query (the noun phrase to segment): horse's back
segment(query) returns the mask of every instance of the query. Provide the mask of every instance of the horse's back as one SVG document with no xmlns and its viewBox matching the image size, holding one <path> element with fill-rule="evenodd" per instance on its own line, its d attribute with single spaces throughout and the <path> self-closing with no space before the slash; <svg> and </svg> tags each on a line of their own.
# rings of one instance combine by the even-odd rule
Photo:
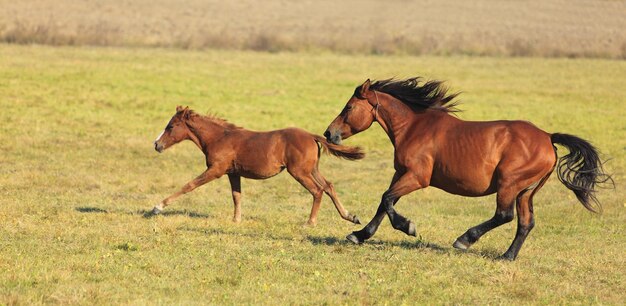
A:
<svg viewBox="0 0 626 306">
<path fill-rule="evenodd" d="M 517 173 L 528 170 L 534 168 L 543 169 L 547 163 L 554 163 L 554 155 L 549 134 L 526 121 L 463 121 L 458 119 L 446 129 L 439 132 L 435 138 L 434 147 L 438 148 L 434 154 L 433 176 L 431 180 L 431 184 L 452 193 L 470 196 L 480 196 L 496 192 L 499 184 L 503 176 L 509 177 L 511 173 Z"/>
<path fill-rule="evenodd" d="M 233 143 L 233 149 L 235 150 L 234 167 L 233 171 L 239 172 L 245 177 L 257 179 L 267 178 L 275 175 L 292 164 L 300 163 L 303 161 L 309 161 L 312 165 L 316 163 L 317 159 L 317 146 L 313 137 L 307 131 L 297 128 L 288 128 L 284 129 L 258 132 L 246 130 L 240 130 L 228 136 L 230 138 L 228 141 Z"/>
</svg>

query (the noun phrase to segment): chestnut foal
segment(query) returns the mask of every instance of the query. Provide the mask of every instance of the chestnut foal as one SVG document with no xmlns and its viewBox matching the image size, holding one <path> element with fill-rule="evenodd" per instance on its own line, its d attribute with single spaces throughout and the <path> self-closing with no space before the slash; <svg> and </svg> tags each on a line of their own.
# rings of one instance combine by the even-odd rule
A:
<svg viewBox="0 0 626 306">
<path fill-rule="evenodd" d="M 360 225 L 359 219 L 347 211 L 338 199 L 332 184 L 323 177 L 317 168 L 322 149 L 332 155 L 350 160 L 362 159 L 365 155 L 359 148 L 337 145 L 327 142 L 324 137 L 318 136 L 297 128 L 293 128 L 264 132 L 249 131 L 212 116 L 202 116 L 185 107 L 178 106 L 175 114 L 154 143 L 156 151 L 160 152 L 184 140 L 192 140 L 206 156 L 207 170 L 193 180 L 187 183 L 182 189 L 163 200 L 151 210 L 153 215 L 158 214 L 176 198 L 227 173 L 230 182 L 234 204 L 234 222 L 240 222 L 241 218 L 240 202 L 241 196 L 241 177 L 253 179 L 266 179 L 276 175 L 285 169 L 303 186 L 313 195 L 313 204 L 307 224 L 315 226 L 323 192 L 330 197 L 342 218 Z"/>
</svg>

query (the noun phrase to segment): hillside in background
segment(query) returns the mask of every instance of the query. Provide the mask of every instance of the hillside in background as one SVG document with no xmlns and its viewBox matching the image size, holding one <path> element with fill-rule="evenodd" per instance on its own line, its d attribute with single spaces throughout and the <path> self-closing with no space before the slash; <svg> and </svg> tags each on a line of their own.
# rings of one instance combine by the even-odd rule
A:
<svg viewBox="0 0 626 306">
<path fill-rule="evenodd" d="M 498 1 L 490 0 L 466 1 L 383 1 L 367 0 L 327 1 L 242 0 L 236 1 L 196 0 L 181 1 L 169 0 L 52 1 L 38 0 L 0 0 L 0 42 L 27 44 L 173 47 L 187 49 L 246 49 L 266 51 L 331 51 L 345 53 L 376 54 L 457 54 L 513 56 L 626 58 L 626 1 L 555 0 L 539 1 Z"/>
</svg>

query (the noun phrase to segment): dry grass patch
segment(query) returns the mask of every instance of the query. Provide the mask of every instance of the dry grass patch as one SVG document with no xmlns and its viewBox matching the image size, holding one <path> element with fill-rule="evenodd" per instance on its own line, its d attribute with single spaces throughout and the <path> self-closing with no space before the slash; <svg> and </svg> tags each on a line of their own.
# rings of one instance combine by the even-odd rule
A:
<svg viewBox="0 0 626 306">
<path fill-rule="evenodd" d="M 193 0 L 181 2 L 173 0 L 89 1 L 0 0 L 0 41 L 23 44 L 126 46 L 152 46 L 197 49 L 211 48 L 274 51 L 328 50 L 346 53 L 375 54 L 460 54 L 517 56 L 626 58 L 626 18 L 622 15 L 626 8 L 626 1 L 557 0 L 537 1 L 499 1 L 493 0 L 463 1 L 377 1 L 373 0 L 323 1 L 286 1 L 273 0 L 260 2 L 252 0 L 225 1 L 219 0 Z"/>
</svg>

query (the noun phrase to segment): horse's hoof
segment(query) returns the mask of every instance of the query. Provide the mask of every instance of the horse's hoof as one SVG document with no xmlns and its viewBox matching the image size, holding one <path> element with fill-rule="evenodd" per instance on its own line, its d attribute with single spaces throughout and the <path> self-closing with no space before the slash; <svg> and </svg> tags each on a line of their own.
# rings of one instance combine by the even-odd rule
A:
<svg viewBox="0 0 626 306">
<path fill-rule="evenodd" d="M 460 250 L 466 250 L 471 246 L 465 244 L 458 239 L 454 242 L 453 247 Z"/>
<path fill-rule="evenodd" d="M 513 261 L 517 258 L 513 255 L 511 255 L 507 253 L 504 253 L 504 254 L 496 258 L 497 260 L 506 261 Z"/>
<path fill-rule="evenodd" d="M 155 207 L 154 207 L 152 211 L 148 212 L 147 211 L 144 215 L 145 218 L 155 217 L 154 216 L 158 215 L 163 211 Z"/>
<path fill-rule="evenodd" d="M 353 233 L 349 235 L 345 238 L 355 244 L 361 244 L 364 242 L 358 238 L 354 233 Z"/>
<path fill-rule="evenodd" d="M 361 224 L 360 220 L 359 219 L 356 215 L 354 215 L 352 221 L 354 224 Z"/>
<path fill-rule="evenodd" d="M 409 225 L 408 229 L 407 234 L 408 235 L 416 237 L 416 226 L 414 222 L 410 221 L 409 220 Z"/>
</svg>

